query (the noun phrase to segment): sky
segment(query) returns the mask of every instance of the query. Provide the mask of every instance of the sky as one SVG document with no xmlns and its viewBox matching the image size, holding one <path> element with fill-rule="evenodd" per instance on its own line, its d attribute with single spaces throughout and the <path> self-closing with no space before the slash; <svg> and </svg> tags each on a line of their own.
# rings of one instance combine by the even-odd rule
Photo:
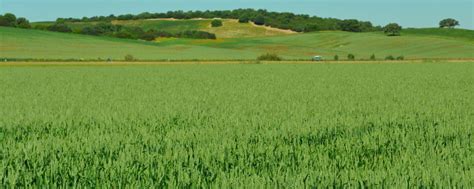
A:
<svg viewBox="0 0 474 189">
<path fill-rule="evenodd" d="M 25 17 L 31 21 L 47 21 L 54 20 L 59 17 L 75 17 L 108 15 L 113 14 L 117 15 L 130 13 L 135 14 L 143 12 L 165 12 L 171 10 L 228 10 L 242 8 L 266 9 L 270 11 L 289 12 L 344 19 L 356 19 L 370 21 L 376 25 L 383 25 L 394 22 L 398 23 L 404 27 L 437 27 L 440 20 L 447 18 L 454 18 L 460 22 L 461 28 L 474 29 L 474 0 L 0 0 L 0 14 L 9 12 L 21 17 Z"/>
</svg>

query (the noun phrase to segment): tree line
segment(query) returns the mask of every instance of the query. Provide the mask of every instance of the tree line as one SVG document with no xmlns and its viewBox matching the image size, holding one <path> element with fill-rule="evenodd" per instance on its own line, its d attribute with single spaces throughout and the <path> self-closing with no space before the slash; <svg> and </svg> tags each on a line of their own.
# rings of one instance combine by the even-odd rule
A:
<svg viewBox="0 0 474 189">
<path fill-rule="evenodd" d="M 25 18 L 21 17 L 17 18 L 14 14 L 8 13 L 7 13 L 3 15 L 0 15 L 0 26 L 10 27 L 27 28 L 25 29 L 31 28 L 30 22 Z"/>
<path fill-rule="evenodd" d="M 87 35 L 100 36 L 106 36 L 119 38 L 136 39 L 151 41 L 159 37 L 172 37 L 181 38 L 204 39 L 217 39 L 215 34 L 203 31 L 197 31 L 193 30 L 187 31 L 183 31 L 175 33 L 164 31 L 154 30 L 156 29 L 145 30 L 139 27 L 127 26 L 112 24 L 108 22 L 101 22 L 97 24 L 92 24 L 77 30 L 73 30 L 69 27 L 65 21 L 58 21 L 51 25 L 47 26 L 39 25 L 34 29 L 38 29 L 51 31 L 69 33 L 75 33 Z"/>
<path fill-rule="evenodd" d="M 211 19 L 215 18 L 230 19 L 238 19 L 240 23 L 253 22 L 258 25 L 264 25 L 276 28 L 292 30 L 298 32 L 308 32 L 326 30 L 339 30 L 353 32 L 381 31 L 382 27 L 378 26 L 374 26 L 370 21 L 361 21 L 354 19 L 343 20 L 334 18 L 323 18 L 315 16 L 311 16 L 304 14 L 297 14 L 286 12 L 273 12 L 261 9 L 257 10 L 253 9 L 235 9 L 237 10 L 195 11 L 169 11 L 165 13 L 153 13 L 145 12 L 137 15 L 129 14 L 114 16 L 116 15 L 87 17 L 79 18 L 58 18 L 58 21 L 79 22 L 95 22 L 99 21 L 104 22 L 115 20 L 132 20 L 149 19 L 166 18 L 185 19 L 200 18 Z"/>
<path fill-rule="evenodd" d="M 176 33 L 172 33 L 164 31 L 152 30 L 145 31 L 139 27 L 131 27 L 111 24 L 110 22 L 114 20 L 132 20 L 162 18 L 188 19 L 197 18 L 206 18 L 211 19 L 215 18 L 232 19 L 237 19 L 241 23 L 252 22 L 257 25 L 263 25 L 283 29 L 287 29 L 299 32 L 307 32 L 323 30 L 339 30 L 353 32 L 383 31 L 389 36 L 399 36 L 402 27 L 396 23 L 390 23 L 384 27 L 378 26 L 373 26 L 371 22 L 352 19 L 348 19 L 344 20 L 332 18 L 323 18 L 301 14 L 297 14 L 285 12 L 271 12 L 261 9 L 257 10 L 251 9 L 237 9 L 235 10 L 213 11 L 169 11 L 165 13 L 152 13 L 146 12 L 136 15 L 129 14 L 116 16 L 115 15 L 103 16 L 83 17 L 82 19 L 74 18 L 58 18 L 53 25 L 45 26 L 39 25 L 34 28 L 39 29 L 60 32 L 71 33 L 71 32 L 89 35 L 108 36 L 122 38 L 150 40 L 160 37 L 194 38 L 201 39 L 216 39 L 215 34 L 202 31 L 184 31 Z M 0 16 L 0 26 L 24 28 L 31 28 L 30 22 L 24 17 L 17 18 L 14 14 L 7 13 Z M 97 24 L 85 27 L 77 31 L 73 31 L 67 24 L 67 22 L 101 22 Z M 458 21 L 451 18 L 440 21 L 439 28 L 453 28 L 459 25 Z M 222 26 L 222 21 L 215 19 L 211 22 L 213 27 L 217 27 Z"/>
</svg>

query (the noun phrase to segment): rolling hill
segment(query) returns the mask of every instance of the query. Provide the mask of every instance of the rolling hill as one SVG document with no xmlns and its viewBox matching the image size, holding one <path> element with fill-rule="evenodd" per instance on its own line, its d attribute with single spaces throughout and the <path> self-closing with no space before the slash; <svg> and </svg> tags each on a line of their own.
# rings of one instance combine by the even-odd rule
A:
<svg viewBox="0 0 474 189">
<path fill-rule="evenodd" d="M 350 53 L 354 54 L 357 59 L 367 59 L 374 53 L 379 60 L 388 55 L 398 56 L 402 55 L 409 59 L 434 58 L 457 58 L 470 59 L 474 58 L 474 42 L 463 37 L 441 37 L 437 35 L 430 35 L 419 33 L 414 34 L 406 33 L 399 37 L 388 37 L 381 33 L 355 33 L 331 31 L 301 34 L 258 37 L 227 38 L 215 40 L 200 40 L 167 38 L 150 42 L 73 34 L 55 33 L 53 32 L 0 27 L 1 42 L 0 47 L 0 57 L 15 58 L 73 59 L 104 59 L 108 58 L 121 59 L 127 54 L 131 54 L 140 60 L 158 60 L 173 59 L 177 60 L 194 59 L 222 60 L 239 59 L 255 59 L 258 55 L 269 52 L 278 54 L 286 59 L 308 59 L 314 55 L 322 55 L 330 59 L 337 54 L 343 59 Z"/>
<path fill-rule="evenodd" d="M 224 26 L 215 28 L 211 27 L 211 19 L 190 19 L 186 20 L 166 19 L 149 19 L 147 20 L 117 20 L 110 22 L 113 24 L 127 26 L 139 27 L 145 30 L 153 29 L 161 31 L 165 31 L 175 33 L 187 30 L 194 30 L 205 31 L 216 34 L 217 38 L 232 38 L 255 37 L 274 36 L 281 35 L 294 34 L 297 32 L 262 26 L 258 26 L 251 23 L 238 23 L 238 21 L 233 19 L 222 19 Z M 88 26 L 97 24 L 100 22 L 67 22 L 67 25 L 76 31 Z M 54 24 L 54 22 L 39 22 L 31 24 L 34 26 L 41 25 L 48 26 Z"/>
</svg>

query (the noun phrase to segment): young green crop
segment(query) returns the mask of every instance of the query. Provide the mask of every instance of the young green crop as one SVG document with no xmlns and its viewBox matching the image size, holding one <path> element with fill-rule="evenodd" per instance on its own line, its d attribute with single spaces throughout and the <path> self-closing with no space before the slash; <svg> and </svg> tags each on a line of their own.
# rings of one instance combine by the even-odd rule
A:
<svg viewBox="0 0 474 189">
<path fill-rule="evenodd" d="M 148 188 L 152 187 L 231 188 L 378 187 L 413 188 L 417 187 L 438 188 L 474 188 L 473 152 L 474 68 L 473 63 L 429 64 L 396 64 L 357 64 L 275 65 L 259 64 L 243 65 L 93 66 L 0 66 L 0 182 L 3 187 L 33 187 Z"/>
</svg>

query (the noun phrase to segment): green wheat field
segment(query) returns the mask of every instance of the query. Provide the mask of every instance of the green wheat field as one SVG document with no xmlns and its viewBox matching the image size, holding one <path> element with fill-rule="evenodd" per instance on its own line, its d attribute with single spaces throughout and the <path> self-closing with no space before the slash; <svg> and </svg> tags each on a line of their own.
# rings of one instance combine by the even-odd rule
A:
<svg viewBox="0 0 474 189">
<path fill-rule="evenodd" d="M 443 186 L 458 188 L 474 188 L 474 63 L 368 63 L 363 64 L 265 64 L 185 65 L 132 65 L 96 66 L 50 65 L 23 66 L 4 65 L 0 68 L 0 183 L 6 188 L 56 187 L 105 188 L 354 188 L 362 187 L 379 188 L 437 188 Z"/>
</svg>

